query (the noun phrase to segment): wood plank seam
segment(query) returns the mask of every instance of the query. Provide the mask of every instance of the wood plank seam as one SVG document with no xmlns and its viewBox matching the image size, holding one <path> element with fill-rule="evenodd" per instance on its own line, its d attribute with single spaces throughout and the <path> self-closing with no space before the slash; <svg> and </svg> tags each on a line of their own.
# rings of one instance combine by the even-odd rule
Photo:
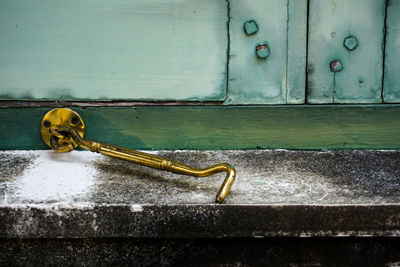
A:
<svg viewBox="0 0 400 267">
<path fill-rule="evenodd" d="M 226 74 L 226 80 L 225 97 L 222 102 L 223 103 L 227 100 L 229 92 L 229 73 L 230 55 L 230 44 L 231 46 L 230 27 L 231 20 L 230 11 L 230 0 L 226 0 L 227 8 L 227 20 L 226 24 L 227 30 L 227 49 L 226 54 L 227 52 L 226 59 L 226 71 L 225 76 Z"/>
<path fill-rule="evenodd" d="M 387 33 L 387 22 L 388 10 L 389 0 L 385 0 L 385 6 L 384 25 L 383 32 L 382 51 L 382 76 L 381 95 L 382 103 L 385 103 L 384 94 L 385 75 L 385 65 L 386 51 Z"/>
</svg>

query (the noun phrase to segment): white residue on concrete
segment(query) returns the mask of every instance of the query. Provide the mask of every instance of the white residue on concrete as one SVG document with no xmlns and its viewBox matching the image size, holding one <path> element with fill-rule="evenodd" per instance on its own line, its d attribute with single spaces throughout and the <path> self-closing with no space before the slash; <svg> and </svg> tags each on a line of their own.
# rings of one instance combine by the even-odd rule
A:
<svg viewBox="0 0 400 267">
<path fill-rule="evenodd" d="M 96 170 L 93 163 L 100 155 L 90 152 L 74 151 L 67 153 L 58 153 L 51 151 L 38 151 L 38 156 L 32 165 L 25 170 L 21 177 L 15 180 L 13 196 L 13 202 L 30 203 L 40 203 L 44 202 L 59 203 L 68 203 L 85 202 L 93 191 L 95 182 L 95 174 Z"/>
<path fill-rule="evenodd" d="M 130 204 L 130 208 L 131 212 L 141 212 L 143 211 L 143 207 L 140 205 L 136 204 L 132 204 L 131 206 Z"/>
</svg>

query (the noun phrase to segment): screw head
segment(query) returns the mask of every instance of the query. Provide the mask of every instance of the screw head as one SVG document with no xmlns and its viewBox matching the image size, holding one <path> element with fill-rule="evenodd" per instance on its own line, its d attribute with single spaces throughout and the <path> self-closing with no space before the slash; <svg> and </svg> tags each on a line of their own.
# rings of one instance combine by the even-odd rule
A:
<svg viewBox="0 0 400 267">
<path fill-rule="evenodd" d="M 335 72 L 333 73 L 339 72 L 343 70 L 343 66 L 341 61 L 339 60 L 334 60 L 330 62 L 330 68 L 331 72 Z"/>
<path fill-rule="evenodd" d="M 263 43 L 256 46 L 256 54 L 258 58 L 265 59 L 269 56 L 270 53 L 268 45 L 265 43 Z"/>
<path fill-rule="evenodd" d="M 358 46 L 358 39 L 354 36 L 349 36 L 345 38 L 343 44 L 346 49 L 350 51 L 351 51 L 355 50 Z"/>
<path fill-rule="evenodd" d="M 76 124 L 79 122 L 79 118 L 77 116 L 73 116 L 71 119 L 71 123 L 75 125 Z"/>
<path fill-rule="evenodd" d="M 258 30 L 258 25 L 255 20 L 250 20 L 245 22 L 243 28 L 244 26 L 244 30 L 247 35 L 251 35 L 256 33 Z"/>
<path fill-rule="evenodd" d="M 47 128 L 49 128 L 51 125 L 50 121 L 46 120 L 44 121 L 43 122 L 43 126 Z"/>
</svg>

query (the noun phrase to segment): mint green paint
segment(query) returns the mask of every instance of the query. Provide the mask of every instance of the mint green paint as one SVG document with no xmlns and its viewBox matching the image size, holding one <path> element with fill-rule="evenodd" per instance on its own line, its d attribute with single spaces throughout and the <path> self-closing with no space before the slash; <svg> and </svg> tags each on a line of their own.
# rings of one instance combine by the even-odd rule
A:
<svg viewBox="0 0 400 267">
<path fill-rule="evenodd" d="M 24 1 L 0 1 L 0 91 L 1 99 L 82 99 L 92 100 L 107 99 L 142 100 L 223 100 L 226 95 L 226 53 L 228 41 L 227 36 L 227 2 L 210 0 L 134 0 L 84 0 L 28 0 Z"/>
<path fill-rule="evenodd" d="M 305 101 L 306 69 L 306 57 L 307 35 L 307 0 L 289 0 L 288 10 L 289 16 L 288 15 L 287 42 L 287 75 L 286 80 L 287 82 L 286 99 L 287 104 L 303 104 Z"/>
<path fill-rule="evenodd" d="M 230 13 L 231 17 L 230 26 L 230 50 L 228 95 L 227 104 L 254 104 L 267 103 L 274 104 L 285 103 L 286 71 L 286 33 L 287 11 L 286 2 L 279 0 L 268 1 L 260 0 L 230 0 Z M 258 23 L 259 30 L 255 35 L 248 36 L 242 31 L 243 23 L 250 19 L 254 19 Z M 267 60 L 258 58 L 255 52 L 256 46 L 265 42 L 269 43 L 271 53 Z"/>
<path fill-rule="evenodd" d="M 310 71 L 308 77 L 308 103 L 382 103 L 381 95 L 383 62 L 382 57 L 385 11 L 385 0 L 310 0 L 309 8 L 309 38 L 308 61 Z M 354 51 L 350 51 L 344 47 L 344 39 L 351 35 L 358 39 L 358 46 Z M 330 69 L 330 62 L 340 59 L 343 67 L 343 71 L 334 73 Z"/>
<path fill-rule="evenodd" d="M 342 106 L 315 106 L 299 105 L 287 106 L 254 106 L 250 107 L 240 106 L 200 106 L 101 108 L 72 108 L 82 116 L 87 128 L 86 137 L 92 139 L 135 149 L 255 149 L 259 148 L 314 149 L 400 149 L 400 105 Z M 39 125 L 43 116 L 51 108 L 0 108 L 0 150 L 17 149 L 47 149 L 40 136 Z"/>
<path fill-rule="evenodd" d="M 358 39 L 356 37 L 352 36 L 349 36 L 345 38 L 344 42 L 344 46 L 347 50 L 352 51 L 356 49 L 358 45 Z"/>
<path fill-rule="evenodd" d="M 228 94 L 227 104 L 275 104 L 298 103 L 304 103 L 305 69 L 306 23 L 306 0 L 289 1 L 273 0 L 269 1 L 259 0 L 230 0 L 230 7 L 231 22 L 230 27 L 230 50 Z M 243 23 L 252 19 L 258 23 L 258 32 L 248 36 L 243 30 Z M 267 59 L 260 59 L 254 51 L 257 45 L 265 42 L 269 45 L 269 54 Z"/>
<path fill-rule="evenodd" d="M 244 31 L 245 31 L 247 35 L 251 35 L 257 32 L 258 30 L 258 26 L 256 22 L 257 21 L 251 20 L 244 23 Z"/>
<path fill-rule="evenodd" d="M 384 92 L 384 101 L 392 103 L 400 103 L 400 17 L 399 19 L 400 11 L 400 1 L 393 0 L 395 1 L 390 1 L 387 10 L 387 23 L 386 48 L 385 69 Z"/>
</svg>

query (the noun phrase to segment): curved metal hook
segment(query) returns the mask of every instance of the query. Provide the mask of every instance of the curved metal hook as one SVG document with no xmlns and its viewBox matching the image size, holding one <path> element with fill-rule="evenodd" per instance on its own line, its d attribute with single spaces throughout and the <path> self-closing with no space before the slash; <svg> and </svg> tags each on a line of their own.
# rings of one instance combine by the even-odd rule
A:
<svg viewBox="0 0 400 267">
<path fill-rule="evenodd" d="M 216 201 L 219 203 L 223 202 L 228 194 L 235 179 L 236 173 L 235 168 L 226 163 L 217 164 L 203 169 L 198 169 L 190 167 L 178 162 L 170 161 L 162 157 L 144 153 L 139 151 L 129 149 L 112 145 L 84 139 L 71 127 L 66 127 L 57 129 L 58 134 L 65 136 L 69 136 L 81 147 L 87 150 L 116 158 L 122 159 L 131 162 L 141 165 L 150 167 L 174 173 L 199 177 L 204 177 L 225 171 L 227 174 L 224 181 L 219 190 L 216 197 Z M 56 147 L 52 148 L 56 150 Z"/>
<path fill-rule="evenodd" d="M 226 198 L 235 179 L 236 173 L 235 169 L 229 164 L 225 163 L 218 164 L 202 169 L 193 168 L 178 162 L 170 161 L 162 157 L 145 153 L 138 151 L 112 145 L 84 139 L 85 127 L 83 120 L 76 112 L 66 108 L 57 108 L 48 112 L 43 118 L 41 124 L 41 135 L 46 144 L 54 150 L 58 152 L 67 152 L 72 150 L 79 146 L 87 150 L 142 165 L 178 174 L 189 175 L 199 177 L 203 177 L 226 171 L 226 177 L 217 194 L 216 200 L 219 204 Z"/>
</svg>

